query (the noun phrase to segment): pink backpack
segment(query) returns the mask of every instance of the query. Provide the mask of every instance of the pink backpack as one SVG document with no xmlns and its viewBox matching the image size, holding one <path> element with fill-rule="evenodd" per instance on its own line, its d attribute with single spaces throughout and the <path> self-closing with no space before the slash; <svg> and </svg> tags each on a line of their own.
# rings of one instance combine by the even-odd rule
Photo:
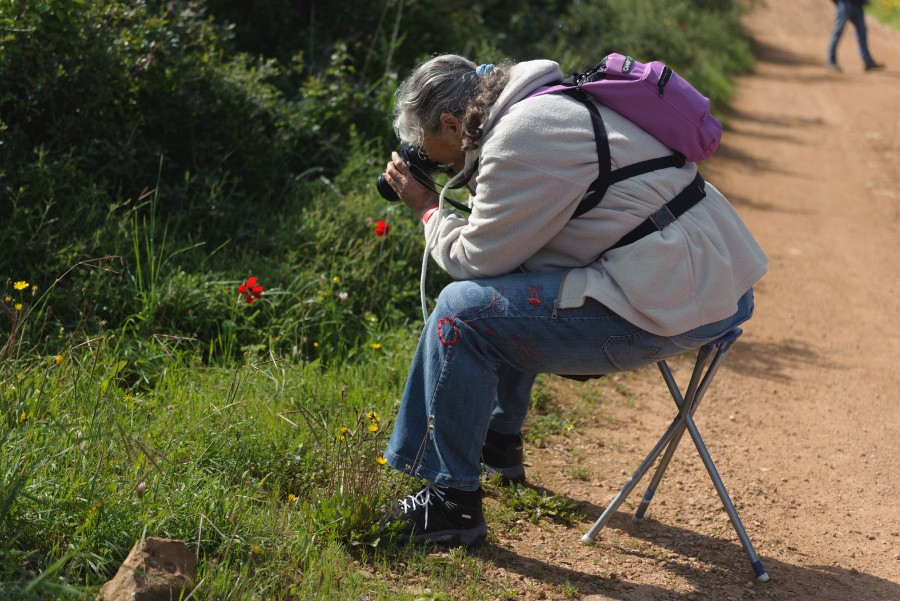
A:
<svg viewBox="0 0 900 601">
<path fill-rule="evenodd" d="M 695 162 L 707 159 L 715 152 L 721 140 L 722 124 L 710 114 L 710 101 L 669 67 L 658 61 L 642 63 L 624 55 L 613 53 L 584 74 L 575 74 L 559 84 L 540 88 L 526 98 L 552 93 L 564 93 L 583 103 L 590 112 L 597 146 L 600 175 L 592 184 L 572 217 L 577 217 L 587 212 L 599 203 L 609 186 L 625 179 L 649 172 L 670 167 L 681 168 L 686 160 Z M 623 115 L 675 152 L 671 155 L 643 161 L 611 171 L 608 138 L 600 114 L 591 98 Z M 694 205 L 703 196 L 695 194 Z"/>
<path fill-rule="evenodd" d="M 670 148 L 680 153 L 689 161 L 702 161 L 713 155 L 721 140 L 722 124 L 710 114 L 710 101 L 689 83 L 662 62 L 654 61 L 645 64 L 618 53 L 610 54 L 595 67 L 583 74 L 576 74 L 561 84 L 542 88 L 533 93 L 529 97 L 555 92 L 568 91 L 575 87 L 586 92 L 600 102 L 629 119 Z"/>
</svg>

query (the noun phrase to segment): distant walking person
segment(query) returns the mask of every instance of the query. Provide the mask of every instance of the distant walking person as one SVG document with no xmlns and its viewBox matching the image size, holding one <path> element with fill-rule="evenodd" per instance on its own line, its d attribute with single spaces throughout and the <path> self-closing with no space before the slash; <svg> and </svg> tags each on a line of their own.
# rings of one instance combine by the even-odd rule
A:
<svg viewBox="0 0 900 601">
<path fill-rule="evenodd" d="M 884 68 L 882 64 L 875 62 L 869 51 L 867 41 L 867 30 L 865 21 L 864 6 L 868 4 L 868 0 L 834 0 L 836 7 L 834 26 L 828 49 L 828 65 L 830 70 L 837 72 L 842 71 L 836 60 L 836 49 L 847 21 L 851 21 L 855 28 L 857 41 L 864 64 L 865 71 Z"/>
</svg>

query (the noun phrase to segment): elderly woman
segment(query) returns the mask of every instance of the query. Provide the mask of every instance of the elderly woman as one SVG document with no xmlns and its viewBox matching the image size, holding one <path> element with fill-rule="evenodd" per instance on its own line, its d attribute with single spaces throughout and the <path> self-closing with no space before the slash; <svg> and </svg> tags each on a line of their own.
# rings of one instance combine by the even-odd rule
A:
<svg viewBox="0 0 900 601">
<path fill-rule="evenodd" d="M 720 191 L 699 179 L 694 162 L 658 170 L 612 184 L 595 207 L 573 218 L 600 170 L 591 114 L 584 104 L 564 94 L 529 95 L 537 89 L 564 79 L 558 64 L 547 60 L 480 66 L 457 55 L 440 55 L 420 65 L 397 89 L 393 124 L 400 140 L 419 146 L 429 159 L 452 166 L 453 181 L 468 181 L 470 215 L 463 217 L 440 206 L 438 193 L 416 180 L 396 152 L 382 176 L 405 204 L 421 218 L 432 259 L 456 280 L 442 291 L 420 337 L 385 458 L 392 467 L 426 482 L 421 491 L 398 501 L 394 515 L 403 522 L 402 540 L 470 546 L 482 543 L 486 534 L 480 483 L 483 472 L 499 473 L 508 481 L 524 481 L 521 433 L 536 373 L 554 373 L 587 377 L 629 370 L 702 345 L 751 317 L 753 306 L 752 285 L 766 273 L 766 256 Z M 607 136 L 612 169 L 672 153 L 659 141 L 616 112 L 597 104 Z M 620 241 L 649 216 L 691 186 L 700 186 L 700 201 L 669 224 L 635 240 Z"/>
</svg>

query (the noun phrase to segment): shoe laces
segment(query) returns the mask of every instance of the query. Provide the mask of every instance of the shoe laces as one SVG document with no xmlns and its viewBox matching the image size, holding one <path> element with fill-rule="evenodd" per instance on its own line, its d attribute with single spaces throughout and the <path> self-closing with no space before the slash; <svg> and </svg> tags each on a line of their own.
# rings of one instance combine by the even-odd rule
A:
<svg viewBox="0 0 900 601">
<path fill-rule="evenodd" d="M 450 508 L 454 504 L 447 500 L 444 491 L 441 487 L 428 483 L 425 487 L 416 493 L 408 496 L 399 501 L 400 509 L 405 513 L 416 510 L 417 506 L 424 508 L 424 530 L 428 529 L 429 509 L 432 503 L 432 495 Z"/>
</svg>

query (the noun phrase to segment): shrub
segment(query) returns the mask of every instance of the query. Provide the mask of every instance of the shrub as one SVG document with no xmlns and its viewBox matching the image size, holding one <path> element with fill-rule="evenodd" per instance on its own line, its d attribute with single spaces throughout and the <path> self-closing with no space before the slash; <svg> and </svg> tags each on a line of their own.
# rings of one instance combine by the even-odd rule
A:
<svg viewBox="0 0 900 601">
<path fill-rule="evenodd" d="M 0 76 L 6 83 L 0 91 L 0 127 L 4 152 L 0 156 L 0 233 L 44 280 L 71 266 L 73 259 L 120 252 L 114 230 L 123 211 L 156 188 L 158 211 L 180 245 L 200 240 L 214 247 L 256 228 L 303 184 L 303 174 L 314 168 L 333 175 L 346 157 L 346 132 L 365 121 L 368 139 L 389 131 L 387 119 L 362 119 L 373 114 L 387 115 L 386 98 L 356 84 L 350 59 L 338 51 L 321 79 L 312 76 L 289 95 L 274 85 L 288 74 L 277 62 L 230 50 L 232 29 L 206 16 L 202 2 L 24 0 L 0 5 Z M 0 274 L 21 267 L 25 260 L 13 257 L 0 261 Z"/>
<path fill-rule="evenodd" d="M 671 66 L 712 100 L 714 111 L 721 111 L 730 97 L 732 77 L 750 67 L 752 63 L 749 40 L 744 33 L 739 20 L 746 4 L 738 2 L 720 2 L 713 0 L 681 0 L 673 3 L 656 0 L 641 0 L 626 3 L 609 1 L 571 4 L 567 13 L 559 19 L 559 30 L 538 46 L 549 56 L 558 58 L 565 71 L 584 71 L 595 64 L 608 53 L 617 52 L 632 56 L 640 61 L 661 60 Z"/>
</svg>

